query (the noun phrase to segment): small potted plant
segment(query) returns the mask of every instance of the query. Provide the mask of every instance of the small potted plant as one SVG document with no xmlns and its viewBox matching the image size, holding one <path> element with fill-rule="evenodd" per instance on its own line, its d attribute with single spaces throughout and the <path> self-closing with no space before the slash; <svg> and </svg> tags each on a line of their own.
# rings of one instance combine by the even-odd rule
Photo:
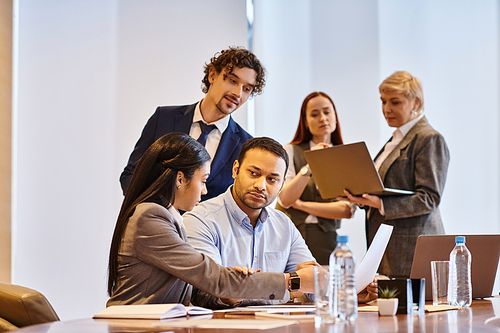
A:
<svg viewBox="0 0 500 333">
<path fill-rule="evenodd" d="M 378 292 L 378 296 L 377 303 L 380 316 L 381 315 L 395 315 L 397 311 L 399 299 L 395 297 L 400 293 L 397 288 L 388 289 L 390 287 L 383 289 L 379 286 Z"/>
</svg>

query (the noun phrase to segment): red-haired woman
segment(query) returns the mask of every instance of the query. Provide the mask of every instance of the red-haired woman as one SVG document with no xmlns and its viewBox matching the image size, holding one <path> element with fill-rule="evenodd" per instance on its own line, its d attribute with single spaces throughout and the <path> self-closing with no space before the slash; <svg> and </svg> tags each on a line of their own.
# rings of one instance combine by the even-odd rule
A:
<svg viewBox="0 0 500 333">
<path fill-rule="evenodd" d="M 324 148 L 334 145 L 343 144 L 337 113 L 332 99 L 326 94 L 322 92 L 313 92 L 306 97 L 302 104 L 300 118 L 297 130 L 291 143 L 285 146 L 290 158 L 290 166 L 286 175 L 287 181 L 280 194 L 277 208 L 285 212 L 292 220 L 300 231 L 313 255 L 320 264 L 328 264 L 330 254 L 336 246 L 336 231 L 340 226 L 340 219 L 351 217 L 355 208 L 347 203 L 335 199 L 327 200 L 321 198 L 304 156 L 303 152 L 307 150 Z"/>
</svg>

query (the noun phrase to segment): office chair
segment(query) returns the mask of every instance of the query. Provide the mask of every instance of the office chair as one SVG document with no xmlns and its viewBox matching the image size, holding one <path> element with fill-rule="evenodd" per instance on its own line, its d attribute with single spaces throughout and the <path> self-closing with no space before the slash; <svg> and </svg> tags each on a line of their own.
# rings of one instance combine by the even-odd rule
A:
<svg viewBox="0 0 500 333">
<path fill-rule="evenodd" d="M 22 286 L 4 283 L 0 283 L 0 332 L 5 332 L 14 330 L 21 327 L 37 324 L 45 323 L 60 320 L 56 313 L 45 296 L 37 291 Z"/>
</svg>

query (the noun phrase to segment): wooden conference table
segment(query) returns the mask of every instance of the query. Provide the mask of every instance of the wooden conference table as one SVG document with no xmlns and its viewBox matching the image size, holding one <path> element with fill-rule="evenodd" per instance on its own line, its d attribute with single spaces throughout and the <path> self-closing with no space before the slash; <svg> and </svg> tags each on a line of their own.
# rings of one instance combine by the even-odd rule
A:
<svg viewBox="0 0 500 333">
<path fill-rule="evenodd" d="M 301 321 L 293 325 L 265 330 L 269 332 L 281 332 L 300 333 L 313 332 L 317 333 L 384 332 L 410 332 L 414 333 L 421 332 L 432 333 L 437 332 L 441 333 L 480 332 L 500 332 L 500 328 L 484 324 L 484 320 L 495 316 L 493 304 L 500 300 L 492 301 L 486 300 L 474 300 L 470 308 L 421 314 L 388 316 L 380 316 L 374 312 L 360 312 L 356 321 L 351 324 L 331 324 L 315 327 L 314 320 Z M 79 333 L 122 332 L 201 332 L 230 332 L 235 331 L 230 329 L 186 328 L 169 328 L 163 325 L 157 326 L 159 320 L 138 320 L 128 319 L 124 320 L 98 319 L 79 319 L 81 320 L 64 321 L 30 326 L 16 330 L 16 333 L 39 333 L 43 332 L 58 333 L 74 332 Z M 213 318 L 238 319 L 246 319 L 255 320 L 253 316 L 227 316 L 223 313 L 215 313 Z M 243 332 L 256 331 L 250 324 L 248 329 L 238 330 Z"/>
</svg>

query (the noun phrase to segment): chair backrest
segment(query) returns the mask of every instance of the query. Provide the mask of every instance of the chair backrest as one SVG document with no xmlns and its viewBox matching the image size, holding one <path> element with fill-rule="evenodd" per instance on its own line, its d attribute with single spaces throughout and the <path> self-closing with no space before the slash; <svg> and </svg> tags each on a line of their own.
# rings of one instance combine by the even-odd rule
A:
<svg viewBox="0 0 500 333">
<path fill-rule="evenodd" d="M 5 321 L 17 327 L 22 327 L 37 324 L 56 321 L 60 320 L 53 308 L 44 295 L 37 291 L 22 286 L 4 283 L 0 283 L 0 319 L 0 323 L 4 330 L 9 328 Z"/>
</svg>

